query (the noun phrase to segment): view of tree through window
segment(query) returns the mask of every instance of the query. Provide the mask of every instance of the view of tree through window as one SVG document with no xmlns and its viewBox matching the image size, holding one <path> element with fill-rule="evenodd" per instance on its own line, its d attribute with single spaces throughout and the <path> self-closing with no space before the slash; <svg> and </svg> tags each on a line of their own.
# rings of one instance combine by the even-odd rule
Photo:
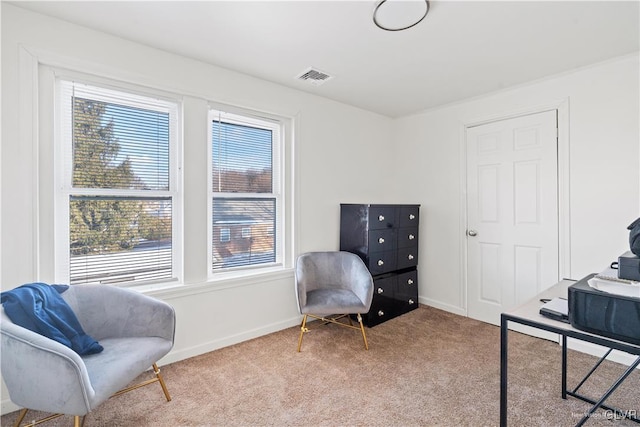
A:
<svg viewBox="0 0 640 427">
<path fill-rule="evenodd" d="M 99 98 L 72 96 L 72 180 L 69 199 L 70 280 L 72 284 L 94 282 L 102 283 L 133 282 L 172 278 L 172 196 L 165 194 L 169 188 L 169 113 L 104 101 Z"/>
</svg>

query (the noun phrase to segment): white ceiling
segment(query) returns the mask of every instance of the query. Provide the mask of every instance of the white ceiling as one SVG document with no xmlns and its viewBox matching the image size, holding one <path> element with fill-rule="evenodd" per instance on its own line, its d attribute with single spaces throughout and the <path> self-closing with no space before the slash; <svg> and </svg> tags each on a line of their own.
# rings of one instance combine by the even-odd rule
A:
<svg viewBox="0 0 640 427">
<path fill-rule="evenodd" d="M 336 1 L 235 1 L 71 1 L 11 2 L 16 5 L 131 40 L 329 98 L 392 117 L 404 116 L 434 107 L 481 95 L 640 50 L 640 10 L 638 1 L 432 1 L 429 13 L 421 23 L 407 31 L 391 32 L 381 30 L 373 24 L 372 13 L 378 0 Z M 294 78 L 311 65 L 335 77 L 320 87 L 299 81 Z"/>
</svg>

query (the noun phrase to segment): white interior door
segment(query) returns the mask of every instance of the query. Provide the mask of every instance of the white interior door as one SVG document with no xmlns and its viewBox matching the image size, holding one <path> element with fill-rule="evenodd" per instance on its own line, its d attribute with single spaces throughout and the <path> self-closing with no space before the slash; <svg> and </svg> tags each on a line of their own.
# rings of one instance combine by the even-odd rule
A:
<svg viewBox="0 0 640 427">
<path fill-rule="evenodd" d="M 544 289 L 556 283 L 559 275 L 557 112 L 552 110 L 471 127 L 466 129 L 467 156 L 467 316 L 499 326 L 500 313 L 534 296 Z"/>
</svg>

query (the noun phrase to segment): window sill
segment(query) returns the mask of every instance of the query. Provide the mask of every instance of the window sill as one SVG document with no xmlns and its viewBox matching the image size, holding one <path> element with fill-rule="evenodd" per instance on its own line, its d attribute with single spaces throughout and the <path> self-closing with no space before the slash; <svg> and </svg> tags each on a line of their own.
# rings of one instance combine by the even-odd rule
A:
<svg viewBox="0 0 640 427">
<path fill-rule="evenodd" d="M 172 283 L 145 285 L 129 288 L 150 296 L 162 299 L 169 299 L 219 291 L 244 286 L 253 286 L 273 281 L 282 280 L 293 280 L 294 274 L 293 268 L 277 268 L 248 273 L 247 272 L 221 273 L 210 279 L 205 282 L 193 283 Z"/>
</svg>

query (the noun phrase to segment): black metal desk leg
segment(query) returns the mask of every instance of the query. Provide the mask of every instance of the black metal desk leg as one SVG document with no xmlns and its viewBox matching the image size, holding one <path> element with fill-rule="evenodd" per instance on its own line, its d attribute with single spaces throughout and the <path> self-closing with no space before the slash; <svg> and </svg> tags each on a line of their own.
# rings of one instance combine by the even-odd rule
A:
<svg viewBox="0 0 640 427">
<path fill-rule="evenodd" d="M 567 399 L 567 336 L 562 333 L 562 395 L 562 399 Z"/>
<path fill-rule="evenodd" d="M 508 354 L 508 344 L 507 340 L 508 336 L 508 321 L 503 314 L 501 317 L 501 327 L 500 331 L 501 341 L 500 364 L 500 427 L 507 427 L 507 376 Z"/>
</svg>

